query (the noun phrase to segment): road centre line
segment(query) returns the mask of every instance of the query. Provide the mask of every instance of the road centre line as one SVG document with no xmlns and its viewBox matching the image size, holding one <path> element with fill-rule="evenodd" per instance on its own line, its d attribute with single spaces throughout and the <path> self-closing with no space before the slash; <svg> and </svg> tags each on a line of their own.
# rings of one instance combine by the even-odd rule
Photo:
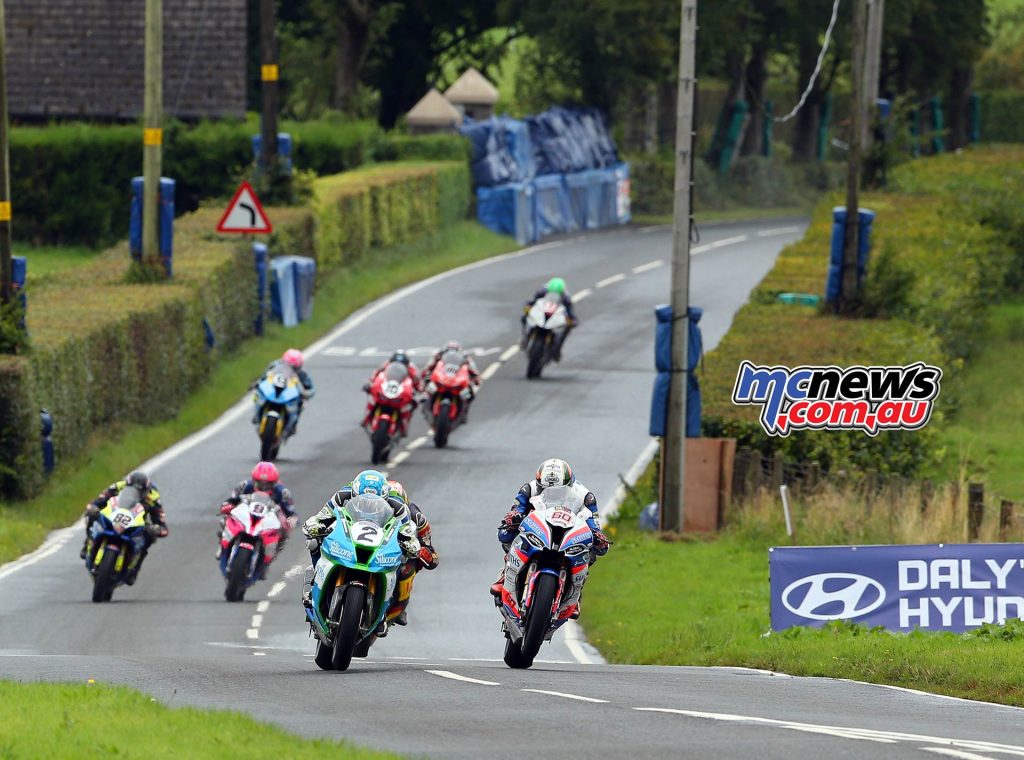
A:
<svg viewBox="0 0 1024 760">
<path fill-rule="evenodd" d="M 709 244 L 712 249 L 723 247 L 748 241 L 751 237 L 748 235 L 739 235 L 715 241 Z"/>
<path fill-rule="evenodd" d="M 287 584 L 282 581 L 278 581 L 280 582 L 275 583 L 267 594 L 268 598 L 273 598 L 277 596 L 286 588 Z"/>
<path fill-rule="evenodd" d="M 560 692 L 536 689 L 522 688 L 521 691 L 561 697 L 576 700 L 594 703 L 608 703 L 608 700 L 594 698 Z"/>
<path fill-rule="evenodd" d="M 573 297 L 573 301 L 577 303 L 591 295 L 593 291 L 589 288 L 585 288 L 576 293 Z"/>
<path fill-rule="evenodd" d="M 610 285 L 624 280 L 627 276 L 623 273 L 619 273 L 617 274 L 606 278 L 596 283 L 596 288 L 603 288 Z"/>
<path fill-rule="evenodd" d="M 506 362 L 518 353 L 520 349 L 519 345 L 513 345 L 506 349 L 499 357 L 499 361 Z"/>
<path fill-rule="evenodd" d="M 631 270 L 633 274 L 638 274 L 655 269 L 662 266 L 664 262 L 660 259 L 635 267 Z"/>
<path fill-rule="evenodd" d="M 269 608 L 270 602 L 267 600 L 261 600 L 257 605 L 257 613 L 265 613 Z"/>
<path fill-rule="evenodd" d="M 502 362 L 496 361 L 489 365 L 480 375 L 482 381 L 490 380 L 497 371 L 502 366 Z"/>
<path fill-rule="evenodd" d="M 246 637 L 251 640 L 257 640 L 259 636 L 259 631 L 255 628 L 251 628 L 246 631 Z"/>
<path fill-rule="evenodd" d="M 406 451 L 412 451 L 422 446 L 427 443 L 430 439 L 430 437 L 426 435 L 422 435 L 409 443 L 406 447 Z"/>
<path fill-rule="evenodd" d="M 633 707 L 634 711 L 666 713 L 719 721 L 764 725 L 838 737 L 871 741 L 928 743 L 968 750 L 987 751 L 1024 757 L 1024 746 L 1012 745 L 977 740 L 957 739 L 891 731 L 803 723 L 749 716 L 655 707 Z"/>
<path fill-rule="evenodd" d="M 391 459 L 390 464 L 392 467 L 400 465 L 403 462 L 410 456 L 410 451 L 403 451 L 395 455 L 394 459 Z"/>
<path fill-rule="evenodd" d="M 477 684 L 482 685 L 488 685 L 497 686 L 501 683 L 488 681 L 467 677 L 445 670 L 425 670 L 425 672 L 448 679 Z"/>
<path fill-rule="evenodd" d="M 263 614 L 257 613 L 252 616 L 251 627 L 257 629 L 262 625 L 263 619 Z"/>
<path fill-rule="evenodd" d="M 295 578 L 304 571 L 304 565 L 300 563 L 294 565 L 290 568 L 284 573 L 284 577 L 287 579 Z"/>
</svg>

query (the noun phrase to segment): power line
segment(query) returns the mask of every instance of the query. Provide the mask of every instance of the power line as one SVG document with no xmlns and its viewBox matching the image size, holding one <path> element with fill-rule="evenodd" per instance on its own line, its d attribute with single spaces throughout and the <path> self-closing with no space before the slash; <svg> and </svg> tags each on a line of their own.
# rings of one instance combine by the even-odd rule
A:
<svg viewBox="0 0 1024 760">
<path fill-rule="evenodd" d="M 790 113 L 783 117 L 774 117 L 773 120 L 778 123 L 783 123 L 793 118 L 803 106 L 812 89 L 821 70 L 824 59 L 829 47 L 832 33 L 837 19 L 840 0 L 835 0 L 830 21 L 825 33 L 824 43 L 819 53 L 813 73 L 812 73 L 807 86 L 798 102 Z"/>
</svg>

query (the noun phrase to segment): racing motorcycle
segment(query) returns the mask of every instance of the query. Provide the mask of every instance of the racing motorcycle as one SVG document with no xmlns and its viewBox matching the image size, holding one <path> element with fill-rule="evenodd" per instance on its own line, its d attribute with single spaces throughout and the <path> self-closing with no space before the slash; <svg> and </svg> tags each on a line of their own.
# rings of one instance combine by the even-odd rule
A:
<svg viewBox="0 0 1024 760">
<path fill-rule="evenodd" d="M 463 422 L 467 406 L 473 395 L 468 367 L 459 351 L 446 351 L 436 365 L 428 381 L 426 391 L 428 395 L 429 404 L 424 406 L 424 411 L 434 432 L 435 447 L 442 448 L 447 444 L 450 433 Z"/>
<path fill-rule="evenodd" d="M 402 424 L 403 415 L 414 406 L 415 388 L 407 367 L 399 362 L 391 362 L 372 381 L 369 391 L 373 405 L 373 409 L 366 428 L 371 440 L 371 463 L 376 465 L 388 460 L 393 443 L 403 435 Z"/>
<path fill-rule="evenodd" d="M 568 324 L 568 314 L 559 297 L 548 296 L 539 300 L 532 306 L 527 314 L 525 323 L 526 335 L 525 351 L 528 362 L 526 376 L 530 379 L 539 378 L 545 365 L 553 360 L 564 337 Z"/>
<path fill-rule="evenodd" d="M 225 597 L 229 602 L 242 601 L 248 588 L 265 577 L 266 572 L 279 550 L 287 530 L 280 518 L 269 493 L 258 491 L 250 495 L 243 496 L 241 502 L 226 513 L 225 522 L 221 535 L 220 571 L 226 580 Z"/>
<path fill-rule="evenodd" d="M 504 661 L 510 668 L 530 668 L 544 640 L 548 642 L 576 609 L 588 572 L 593 536 L 587 522 L 592 513 L 568 486 L 552 486 L 532 499 L 533 509 L 520 524 L 519 533 L 510 545 L 506 561 L 504 583 L 500 598 L 495 601 L 503 617 L 502 629 L 506 638 Z"/>
<path fill-rule="evenodd" d="M 385 618 L 395 590 L 398 571 L 405 559 L 399 544 L 400 531 L 413 535 L 411 525 L 400 526 L 389 504 L 381 496 L 361 495 L 349 499 L 342 508 L 335 508 L 336 519 L 332 531 L 322 541 L 320 558 L 316 565 L 311 590 L 312 606 L 306 610 L 307 620 L 316 639 L 315 662 L 320 669 L 345 671 L 354 657 L 365 657 L 376 638 L 376 629 Z"/>
<path fill-rule="evenodd" d="M 146 510 L 142 503 L 142 496 L 136 488 L 129 486 L 109 499 L 92 524 L 86 547 L 85 567 L 93 577 L 92 602 L 111 601 L 113 590 L 122 584 L 138 563 L 146 542 L 147 529 L 155 534 L 159 532 L 159 526 L 148 524 L 146 518 Z"/>
<path fill-rule="evenodd" d="M 284 440 L 293 433 L 297 421 L 301 398 L 301 388 L 298 376 L 288 366 L 274 366 L 257 384 L 254 395 L 254 401 L 258 409 L 257 433 L 260 439 L 260 461 L 274 461 Z"/>
</svg>

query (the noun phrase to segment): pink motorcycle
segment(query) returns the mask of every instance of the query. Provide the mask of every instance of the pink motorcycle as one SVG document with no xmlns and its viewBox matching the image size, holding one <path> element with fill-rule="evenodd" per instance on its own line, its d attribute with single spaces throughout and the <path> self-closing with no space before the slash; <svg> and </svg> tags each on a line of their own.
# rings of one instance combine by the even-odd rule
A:
<svg viewBox="0 0 1024 760">
<path fill-rule="evenodd" d="M 264 578 L 267 570 L 274 559 L 287 532 L 289 526 L 282 522 L 270 493 L 258 492 L 244 496 L 237 506 L 226 504 L 222 509 L 225 515 L 225 524 L 221 536 L 220 569 L 226 580 L 225 597 L 230 602 L 242 601 L 248 588 Z"/>
</svg>

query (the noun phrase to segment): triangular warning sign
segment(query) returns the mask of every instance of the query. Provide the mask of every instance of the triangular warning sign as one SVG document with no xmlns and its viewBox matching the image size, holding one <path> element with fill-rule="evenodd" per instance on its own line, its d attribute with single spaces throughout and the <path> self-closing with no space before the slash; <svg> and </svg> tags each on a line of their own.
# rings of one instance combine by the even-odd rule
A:
<svg viewBox="0 0 1024 760">
<path fill-rule="evenodd" d="M 272 226 L 251 185 L 243 180 L 228 206 L 216 229 L 220 233 L 272 233 Z"/>
</svg>

